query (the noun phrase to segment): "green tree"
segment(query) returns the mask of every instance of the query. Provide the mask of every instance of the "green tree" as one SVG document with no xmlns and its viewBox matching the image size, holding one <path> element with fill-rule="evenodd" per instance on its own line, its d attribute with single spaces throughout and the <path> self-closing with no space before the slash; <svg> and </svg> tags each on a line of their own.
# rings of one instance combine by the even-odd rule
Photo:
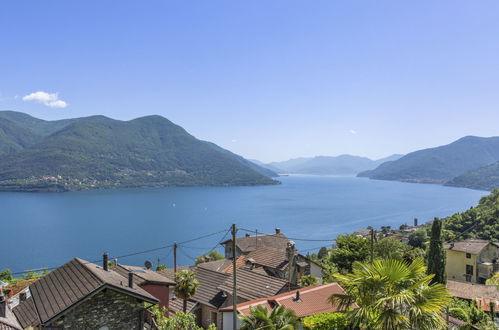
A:
<svg viewBox="0 0 499 330">
<path fill-rule="evenodd" d="M 441 315 L 445 306 L 450 302 L 451 298 L 445 286 L 439 283 L 432 284 L 431 281 L 434 275 L 426 275 L 426 269 L 423 258 L 420 258 L 411 263 L 395 260 L 375 260 L 372 264 L 356 262 L 352 274 L 344 275 L 336 274 L 336 278 L 347 293 L 343 294 L 335 294 L 330 297 L 331 303 L 338 304 L 339 308 L 348 309 L 354 301 L 359 308 L 347 310 L 347 319 L 355 326 L 366 327 L 372 329 L 444 329 L 446 325 Z"/>
<path fill-rule="evenodd" d="M 498 290 L 499 288 L 499 272 L 497 272 L 489 279 L 486 282 L 487 285 L 494 285 L 498 286 Z"/>
<path fill-rule="evenodd" d="M 175 276 L 175 281 L 176 283 L 174 291 L 177 297 L 183 300 L 183 312 L 186 313 L 187 307 L 187 300 L 191 297 L 195 295 L 197 288 L 200 283 L 196 278 L 194 272 L 187 270 L 183 270 L 176 273 Z"/>
<path fill-rule="evenodd" d="M 241 330 L 261 330 L 265 329 L 274 330 L 291 330 L 298 329 L 298 320 L 294 312 L 282 306 L 277 306 L 271 311 L 270 311 L 262 305 L 255 306 L 250 306 L 250 315 L 246 316 L 239 316 L 241 323 Z"/>
<path fill-rule="evenodd" d="M 338 330 L 345 330 L 350 328 L 345 313 L 338 312 L 334 313 L 330 312 L 328 313 L 317 314 L 306 317 L 302 319 L 302 323 L 305 329 L 316 330 L 329 330 L 333 329 Z"/>
<path fill-rule="evenodd" d="M 374 246 L 375 254 L 378 258 L 383 259 L 387 259 L 404 260 L 404 257 L 410 249 L 408 245 L 402 242 L 395 238 L 390 237 L 379 240 Z"/>
<path fill-rule="evenodd" d="M 443 221 L 439 218 L 435 218 L 432 224 L 431 231 L 430 244 L 428 252 L 428 274 L 434 274 L 433 282 L 445 284 L 446 282 L 446 275 L 445 271 L 446 261 L 446 257 L 444 249 L 444 244 L 442 234 Z"/>
<path fill-rule="evenodd" d="M 408 244 L 413 247 L 416 248 L 420 248 L 424 250 L 426 249 L 426 243 L 428 239 L 427 233 L 425 229 L 420 229 L 410 234 Z"/>
<path fill-rule="evenodd" d="M 318 259 L 323 259 L 328 256 L 328 249 L 325 247 L 321 247 L 317 255 Z"/>
<path fill-rule="evenodd" d="M 157 326 L 159 330 L 201 330 L 203 329 L 197 326 L 196 321 L 195 315 L 191 313 L 176 313 L 168 317 L 168 312 L 166 308 L 162 307 L 160 308 L 156 305 L 151 309 L 155 317 L 155 321 Z"/>
<path fill-rule="evenodd" d="M 195 262 L 196 264 L 197 265 L 201 263 L 203 263 L 213 261 L 224 259 L 224 256 L 223 256 L 218 252 L 214 250 L 213 250 L 208 253 L 198 257 Z"/>
<path fill-rule="evenodd" d="M 156 271 L 165 270 L 167 269 L 167 266 L 165 265 L 157 265 L 156 270 Z"/>
<path fill-rule="evenodd" d="M 331 255 L 330 259 L 333 265 L 338 269 L 343 272 L 351 272 L 353 263 L 357 261 L 363 262 L 367 260 L 369 255 L 370 248 L 370 244 L 368 240 L 363 238 L 356 235 L 349 234 L 347 235 L 338 235 L 336 240 L 336 244 L 337 248 L 331 250 Z"/>
<path fill-rule="evenodd" d="M 318 281 L 316 277 L 312 275 L 305 275 L 301 277 L 300 281 L 300 285 L 301 287 L 305 287 L 317 285 Z"/>
<path fill-rule="evenodd" d="M 11 271 L 8 269 L 4 269 L 4 270 L 0 272 L 0 281 L 3 281 L 8 283 L 13 280 L 13 276 Z"/>
</svg>

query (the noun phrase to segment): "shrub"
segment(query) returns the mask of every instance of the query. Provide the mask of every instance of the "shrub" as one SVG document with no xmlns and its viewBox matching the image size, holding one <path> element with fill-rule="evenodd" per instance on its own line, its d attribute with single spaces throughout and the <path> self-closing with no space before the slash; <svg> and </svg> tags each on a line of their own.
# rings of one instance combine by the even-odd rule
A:
<svg viewBox="0 0 499 330">
<path fill-rule="evenodd" d="M 335 313 L 330 312 L 328 313 L 316 314 L 303 318 L 302 322 L 305 329 L 316 330 L 348 329 L 349 324 L 344 313 L 337 312 Z"/>
</svg>

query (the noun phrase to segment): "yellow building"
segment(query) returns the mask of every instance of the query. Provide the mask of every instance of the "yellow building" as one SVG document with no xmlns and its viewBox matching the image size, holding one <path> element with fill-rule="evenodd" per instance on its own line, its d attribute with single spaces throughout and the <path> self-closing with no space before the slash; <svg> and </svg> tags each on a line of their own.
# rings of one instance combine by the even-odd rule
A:
<svg viewBox="0 0 499 330">
<path fill-rule="evenodd" d="M 464 281 L 482 284 L 496 272 L 499 271 L 499 243 L 492 242 L 485 240 L 478 240 L 470 239 L 465 241 L 449 243 L 445 246 L 446 252 L 446 268 L 447 278 L 450 280 Z"/>
</svg>

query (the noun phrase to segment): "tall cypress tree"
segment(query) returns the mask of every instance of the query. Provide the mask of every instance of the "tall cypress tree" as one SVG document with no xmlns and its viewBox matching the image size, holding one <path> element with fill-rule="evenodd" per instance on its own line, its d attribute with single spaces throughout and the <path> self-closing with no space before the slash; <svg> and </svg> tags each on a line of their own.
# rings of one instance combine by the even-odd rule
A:
<svg viewBox="0 0 499 330">
<path fill-rule="evenodd" d="M 445 271 L 446 257 L 444 249 L 443 235 L 442 230 L 443 225 L 443 221 L 439 218 L 435 218 L 432 225 L 431 231 L 431 235 L 430 246 L 428 252 L 428 274 L 434 274 L 433 282 L 445 284 L 446 282 L 446 273 Z"/>
</svg>

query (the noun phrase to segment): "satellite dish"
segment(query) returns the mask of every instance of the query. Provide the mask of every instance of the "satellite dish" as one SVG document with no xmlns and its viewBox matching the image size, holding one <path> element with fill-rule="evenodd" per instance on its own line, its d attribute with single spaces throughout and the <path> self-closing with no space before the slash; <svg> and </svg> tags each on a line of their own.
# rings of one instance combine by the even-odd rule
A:
<svg viewBox="0 0 499 330">
<path fill-rule="evenodd" d="M 146 268 L 147 269 L 151 269 L 153 265 L 151 261 L 147 260 L 146 260 L 144 264 Z"/>
</svg>

